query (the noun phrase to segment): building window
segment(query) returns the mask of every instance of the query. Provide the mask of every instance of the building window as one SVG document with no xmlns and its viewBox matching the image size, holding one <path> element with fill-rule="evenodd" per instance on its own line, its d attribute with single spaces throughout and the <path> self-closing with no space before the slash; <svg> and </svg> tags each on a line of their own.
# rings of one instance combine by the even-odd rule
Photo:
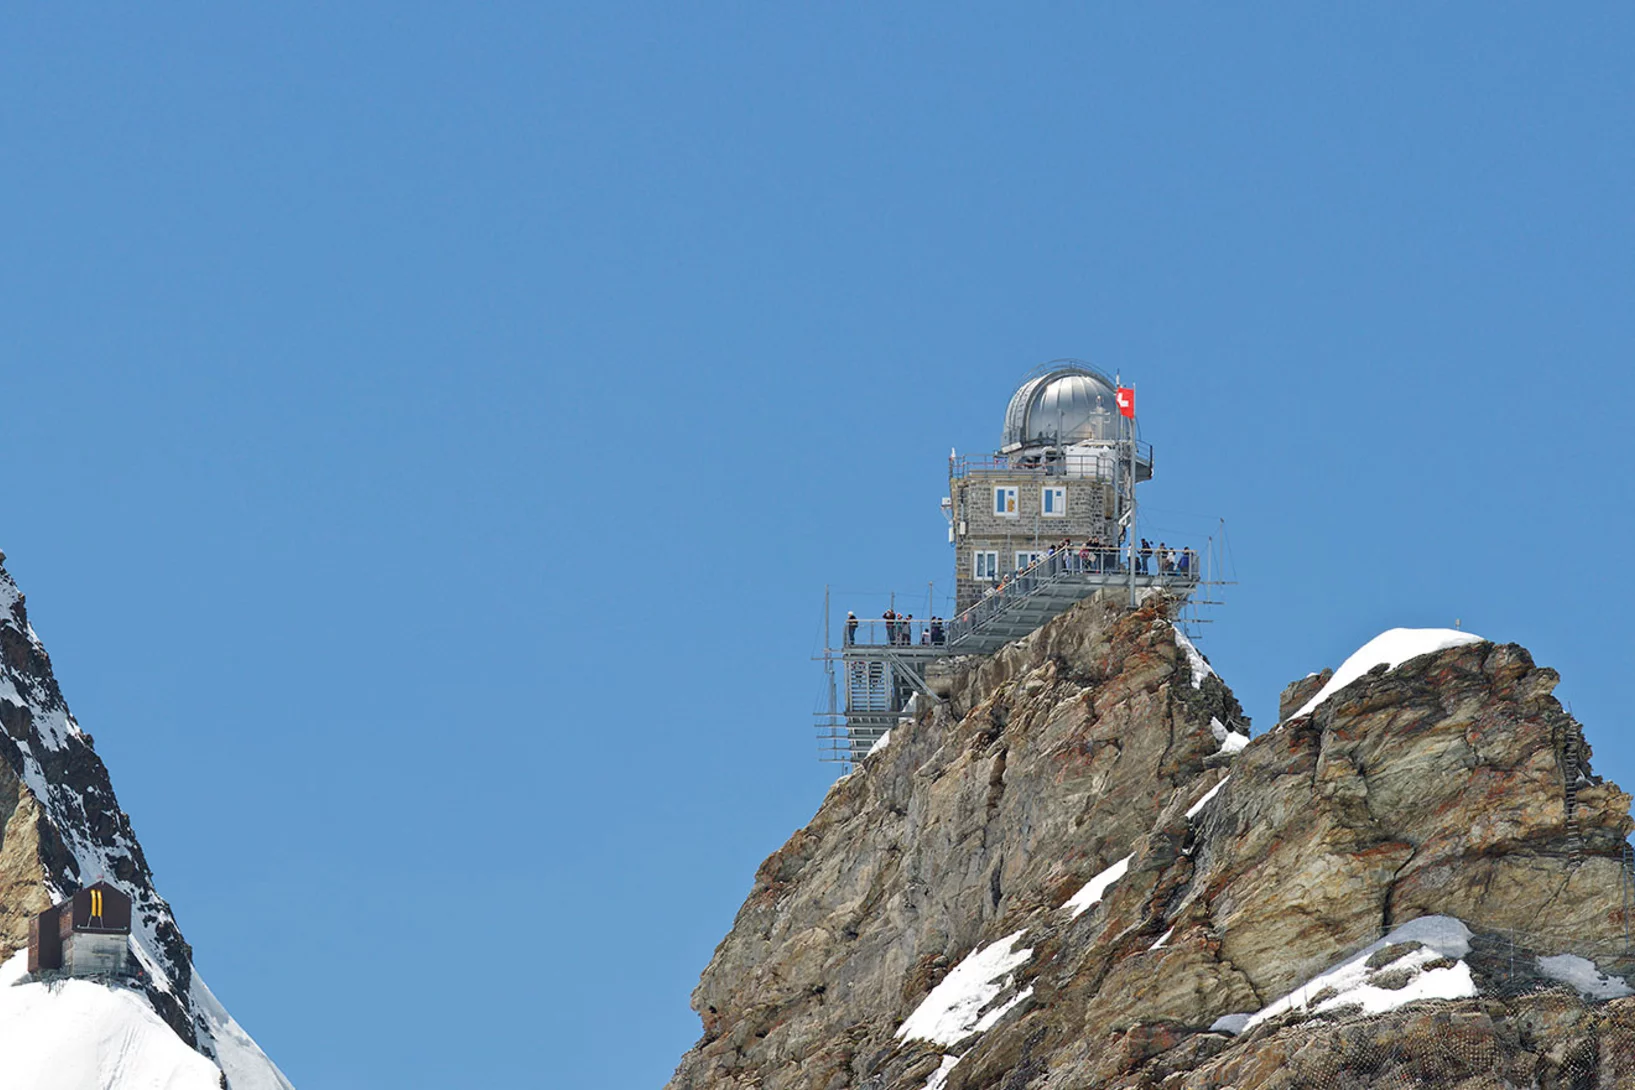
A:
<svg viewBox="0 0 1635 1090">
<path fill-rule="evenodd" d="M 1045 517 L 1066 517 L 1067 513 L 1066 494 L 1066 487 L 1056 486 L 1046 486 L 1041 489 L 1041 514 Z"/>
<path fill-rule="evenodd" d="M 1016 555 L 1016 570 L 1020 571 L 1024 569 L 1046 555 L 1044 551 L 1036 550 L 1017 550 Z"/>
<path fill-rule="evenodd" d="M 997 563 L 998 553 L 994 551 L 975 551 L 973 555 L 973 579 L 981 581 L 996 581 L 998 577 Z"/>
<path fill-rule="evenodd" d="M 1019 516 L 1016 487 L 994 487 L 994 512 L 997 516 L 1014 518 Z"/>
</svg>

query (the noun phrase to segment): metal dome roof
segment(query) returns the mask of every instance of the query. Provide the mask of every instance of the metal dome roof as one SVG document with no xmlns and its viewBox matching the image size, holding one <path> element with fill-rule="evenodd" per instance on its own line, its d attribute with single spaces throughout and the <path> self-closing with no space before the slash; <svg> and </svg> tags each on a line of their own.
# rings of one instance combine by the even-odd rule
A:
<svg viewBox="0 0 1635 1090">
<path fill-rule="evenodd" d="M 1046 365 L 1049 369 L 1025 382 L 1012 397 L 1006 412 L 1001 451 L 1046 444 L 1060 445 L 1099 440 L 1112 441 L 1118 437 L 1118 413 L 1114 383 L 1104 375 L 1077 361 L 1062 360 Z"/>
</svg>

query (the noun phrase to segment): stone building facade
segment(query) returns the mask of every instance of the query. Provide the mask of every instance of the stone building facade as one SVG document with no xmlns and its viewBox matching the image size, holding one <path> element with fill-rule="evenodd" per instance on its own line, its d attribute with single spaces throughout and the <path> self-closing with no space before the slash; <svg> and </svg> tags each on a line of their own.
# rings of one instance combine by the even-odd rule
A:
<svg viewBox="0 0 1635 1090">
<path fill-rule="evenodd" d="M 999 469 L 965 471 L 965 476 L 950 479 L 950 495 L 953 506 L 957 610 L 965 609 L 1002 577 L 1024 566 L 1064 538 L 1079 546 L 1095 538 L 1107 543 L 1118 541 L 1116 487 L 1112 478 L 1047 476 L 1043 470 Z"/>
</svg>

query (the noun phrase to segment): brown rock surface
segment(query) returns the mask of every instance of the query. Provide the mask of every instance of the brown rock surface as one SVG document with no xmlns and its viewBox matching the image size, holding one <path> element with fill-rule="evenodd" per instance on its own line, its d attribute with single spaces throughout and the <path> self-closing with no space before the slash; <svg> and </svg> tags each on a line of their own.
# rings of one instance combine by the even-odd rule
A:
<svg viewBox="0 0 1635 1090">
<path fill-rule="evenodd" d="M 705 1035 L 680 1061 L 671 1088 L 921 1090 L 951 1055 L 945 1087 L 1208 1087 L 1548 1085 L 1629 1086 L 1625 1047 L 1635 1036 L 1635 999 L 1594 1005 L 1560 989 L 1538 994 L 1533 954 L 1579 953 L 1624 972 L 1620 853 L 1631 826 L 1628 795 L 1590 775 L 1581 729 L 1550 695 L 1557 678 L 1517 646 L 1475 642 L 1364 676 L 1300 719 L 1265 733 L 1235 756 L 1221 750 L 1220 726 L 1247 727 L 1234 696 L 1213 674 L 1197 685 L 1162 599 L 1130 612 L 1109 601 L 1087 603 L 992 657 L 958 662 L 944 701 L 893 732 L 890 743 L 832 788 L 812 822 L 770 857 L 693 995 Z M 1401 923 L 1425 915 L 1458 916 L 1477 936 L 1467 960 L 1481 997 L 1406 1006 L 1387 1014 L 1283 1015 L 1237 1038 L 1209 1029 L 1223 1014 L 1257 1011 Z M 966 955 L 1015 932 L 1031 955 L 986 1000 L 993 1025 L 944 1043 L 896 1039 L 897 1028 Z M 1128 871 L 1081 915 L 1062 907 L 1089 879 L 1128 856 Z M 1564 770 L 1575 745 L 1584 762 L 1576 814 L 1582 852 L 1569 851 Z M 1292 684 L 1281 702 L 1287 715 L 1327 680 L 1326 673 Z M 1381 955 L 1376 987 L 1402 989 L 1413 974 L 1384 967 L 1407 947 Z"/>
</svg>

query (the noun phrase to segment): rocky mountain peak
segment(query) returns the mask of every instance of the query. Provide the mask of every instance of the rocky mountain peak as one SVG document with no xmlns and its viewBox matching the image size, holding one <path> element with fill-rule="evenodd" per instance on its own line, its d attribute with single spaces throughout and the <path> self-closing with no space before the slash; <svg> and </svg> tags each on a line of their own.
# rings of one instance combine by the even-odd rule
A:
<svg viewBox="0 0 1635 1090">
<path fill-rule="evenodd" d="M 166 901 L 155 889 L 153 876 L 128 818 L 119 806 L 105 765 L 72 715 L 53 674 L 49 656 L 29 620 L 24 597 L 5 568 L 0 554 L 0 791 L 0 961 L 11 959 L 29 944 L 29 919 L 53 904 L 99 880 L 108 880 L 133 899 L 132 947 L 141 971 L 139 986 L 148 1005 L 179 1038 L 219 1067 L 221 1084 L 237 1090 L 279 1090 L 290 1085 L 199 980 L 192 966 L 192 954 Z"/>
<path fill-rule="evenodd" d="M 1393 632 L 1378 664 L 1355 660 L 1290 685 L 1279 702 L 1283 721 L 1252 740 L 1235 697 L 1174 624 L 1172 601 L 1154 596 L 1133 612 L 1111 601 L 1089 601 L 991 657 L 955 661 L 932 681 L 941 695 L 829 792 L 813 821 L 767 860 L 693 996 L 705 1035 L 682 1059 L 671 1088 L 887 1088 L 1312 1086 L 1311 1071 L 1347 1071 L 1355 1086 L 1387 1085 L 1408 1064 L 1437 1087 L 1480 1076 L 1529 1083 L 1570 1052 L 1583 1086 L 1611 1086 L 1635 1071 L 1635 1052 L 1611 1046 L 1635 1039 L 1634 961 L 1627 944 L 1629 796 L 1593 774 L 1582 729 L 1551 695 L 1558 678 L 1519 648 L 1463 634 Z M 1434 1050 L 1452 1018 L 1474 1042 L 1468 1050 Z"/>
</svg>

